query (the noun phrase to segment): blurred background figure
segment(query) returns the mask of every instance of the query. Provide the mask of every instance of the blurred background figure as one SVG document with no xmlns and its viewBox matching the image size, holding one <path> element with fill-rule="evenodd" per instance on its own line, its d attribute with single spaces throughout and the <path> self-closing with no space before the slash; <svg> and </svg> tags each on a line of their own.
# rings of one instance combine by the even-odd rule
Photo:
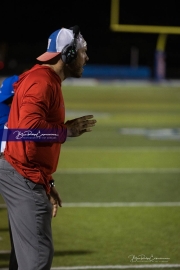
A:
<svg viewBox="0 0 180 270">
<path fill-rule="evenodd" d="M 4 80 L 1 85 L 0 88 L 0 137 L 1 139 L 4 128 L 6 128 L 6 125 L 8 118 L 10 110 L 10 107 L 13 99 L 14 93 L 13 87 L 13 83 L 17 81 L 19 77 L 16 74 L 5 79 Z M 17 270 L 18 268 L 15 252 L 12 236 L 10 222 L 9 225 L 9 229 L 10 237 L 11 249 L 9 265 L 9 270 Z M 5 146 L 5 141 L 2 141 L 1 144 L 1 153 L 3 153 Z"/>
</svg>

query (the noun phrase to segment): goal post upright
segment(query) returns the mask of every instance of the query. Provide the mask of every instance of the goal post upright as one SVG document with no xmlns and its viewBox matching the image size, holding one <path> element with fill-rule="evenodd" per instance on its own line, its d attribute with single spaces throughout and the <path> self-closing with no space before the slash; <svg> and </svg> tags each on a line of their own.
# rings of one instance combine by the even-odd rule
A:
<svg viewBox="0 0 180 270">
<path fill-rule="evenodd" d="M 155 61 L 157 61 L 157 63 L 155 63 L 155 78 L 158 79 L 163 79 L 163 77 L 162 70 L 160 71 L 161 75 L 159 77 L 158 72 L 158 66 L 159 62 L 162 69 L 162 66 L 162 61 L 165 61 L 165 48 L 167 40 L 168 35 L 170 34 L 179 35 L 180 33 L 180 27 L 172 26 L 164 26 L 156 25 L 158 26 L 148 25 L 136 25 L 128 24 L 130 25 L 120 23 L 120 0 L 111 0 L 110 24 L 110 29 L 115 32 L 125 32 L 151 34 L 158 34 L 157 42 L 155 50 Z M 160 57 L 157 56 L 159 55 Z"/>
</svg>

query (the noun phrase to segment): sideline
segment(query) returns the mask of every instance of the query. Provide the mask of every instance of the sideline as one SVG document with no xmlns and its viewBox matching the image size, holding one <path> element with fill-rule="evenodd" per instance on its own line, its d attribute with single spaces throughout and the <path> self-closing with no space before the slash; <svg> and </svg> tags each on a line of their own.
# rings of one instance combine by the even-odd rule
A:
<svg viewBox="0 0 180 270">
<path fill-rule="evenodd" d="M 148 80 L 141 79 L 137 80 L 139 79 L 107 79 L 107 80 L 92 78 L 86 78 L 82 77 L 81 80 L 74 78 L 67 78 L 63 83 L 64 86 L 93 86 L 91 87 L 96 86 L 102 85 L 105 86 L 113 85 L 111 86 L 127 86 L 127 87 L 131 86 L 138 87 L 143 86 L 141 87 L 152 86 L 161 86 L 170 87 L 168 86 L 175 87 L 179 87 L 180 85 L 180 80 L 178 79 L 166 79 L 161 81 L 157 81 L 152 79 Z M 1 85 L 2 81 L 8 77 L 10 76 L 0 76 L 0 83 Z"/>
</svg>

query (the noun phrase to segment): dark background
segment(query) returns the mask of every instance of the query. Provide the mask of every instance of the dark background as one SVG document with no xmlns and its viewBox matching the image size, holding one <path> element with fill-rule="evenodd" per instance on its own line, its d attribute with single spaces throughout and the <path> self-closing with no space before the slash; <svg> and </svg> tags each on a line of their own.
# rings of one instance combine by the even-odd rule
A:
<svg viewBox="0 0 180 270">
<path fill-rule="evenodd" d="M 75 0 L 63 1 L 59 0 L 43 1 L 20 1 L 16 0 L 12 1 L 4 0 L 0 0 L 0 19 L 1 23 L 0 32 L 0 75 L 9 75 L 18 74 L 27 68 L 31 67 L 36 61 L 36 57 L 46 51 L 48 37 L 54 31 L 62 27 L 68 28 L 74 25 L 79 25 L 82 33 L 88 44 L 88 48 L 89 64 L 112 65 L 131 66 L 131 53 L 134 48 L 138 53 L 138 66 L 147 66 L 151 68 L 153 75 L 154 65 L 154 58 L 158 34 L 128 33 L 110 31 L 110 12 L 111 0 Z M 154 1 L 146 1 L 120 0 L 120 22 L 126 24 L 152 25 L 175 26 L 180 26 L 180 21 L 179 10 L 177 4 L 178 1 L 172 0 L 167 2 L 158 0 Z M 180 56 L 179 52 L 180 44 L 180 35 L 168 35 L 165 51 L 166 51 L 166 78 L 180 78 Z"/>
</svg>

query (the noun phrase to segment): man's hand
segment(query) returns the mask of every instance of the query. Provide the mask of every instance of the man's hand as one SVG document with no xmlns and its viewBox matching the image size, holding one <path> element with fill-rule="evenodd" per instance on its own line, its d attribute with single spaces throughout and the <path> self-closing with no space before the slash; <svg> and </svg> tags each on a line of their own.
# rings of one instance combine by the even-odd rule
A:
<svg viewBox="0 0 180 270">
<path fill-rule="evenodd" d="M 65 124 L 67 128 L 67 136 L 70 137 L 76 137 L 82 135 L 83 133 L 92 131 L 91 127 L 95 126 L 96 120 L 92 119 L 93 117 L 93 115 L 88 115 L 81 117 L 71 120 L 67 121 Z"/>
<path fill-rule="evenodd" d="M 52 187 L 49 195 L 49 199 L 53 207 L 52 213 L 52 217 L 55 217 L 57 214 L 58 208 L 59 206 L 62 207 L 62 202 L 58 192 L 57 191 L 55 187 Z"/>
</svg>

